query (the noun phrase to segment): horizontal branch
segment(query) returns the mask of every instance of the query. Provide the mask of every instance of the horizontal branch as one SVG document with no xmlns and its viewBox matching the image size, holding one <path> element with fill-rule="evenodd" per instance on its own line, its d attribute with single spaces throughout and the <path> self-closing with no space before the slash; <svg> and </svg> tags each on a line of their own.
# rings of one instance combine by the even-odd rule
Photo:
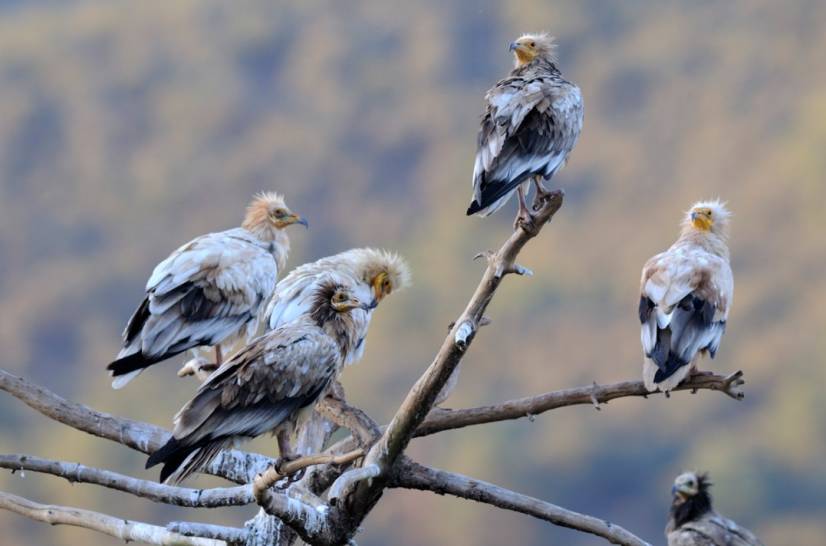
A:
<svg viewBox="0 0 826 546">
<path fill-rule="evenodd" d="M 447 494 L 458 497 L 529 515 L 556 525 L 599 536 L 612 543 L 627 546 L 651 546 L 623 528 L 605 520 L 571 511 L 541 500 L 514 492 L 487 482 L 477 480 L 458 474 L 432 468 L 404 459 L 396 467 L 390 486 L 411 489 L 431 491 L 441 495 Z"/>
<path fill-rule="evenodd" d="M 198 489 L 177 487 L 139 479 L 114 472 L 87 466 L 77 463 L 50 460 L 26 455 L 0 455 L 0 467 L 14 471 L 29 471 L 50 474 L 74 482 L 93 484 L 124 492 L 156 502 L 179 506 L 209 508 L 247 505 L 255 502 L 249 485 L 227 488 Z"/>
<path fill-rule="evenodd" d="M 223 541 L 229 544 L 243 544 L 246 540 L 249 534 L 249 530 L 242 528 L 235 528 L 208 524 L 189 522 L 176 522 L 167 523 L 166 530 L 183 536 L 208 538 Z"/>
<path fill-rule="evenodd" d="M 169 432 L 160 427 L 94 410 L 84 405 L 67 400 L 46 389 L 0 369 L 0 389 L 7 392 L 44 416 L 86 433 L 115 442 L 148 454 L 159 448 L 169 436 Z M 274 460 L 261 455 L 229 450 L 222 453 L 204 472 L 242 484 L 247 483 L 258 473 L 265 470 Z"/>
<path fill-rule="evenodd" d="M 577 405 L 592 405 L 599 409 L 599 405 L 618 398 L 629 397 L 646 397 L 657 393 L 648 392 L 642 381 L 628 381 L 617 383 L 574 388 L 548 392 L 540 395 L 512 400 L 494 405 L 457 410 L 433 409 L 416 431 L 416 437 L 429 435 L 444 431 L 468 426 L 535 416 L 545 412 L 563 407 Z M 744 394 L 739 387 L 744 384 L 742 370 L 726 376 L 716 375 L 695 375 L 677 387 L 675 391 L 689 390 L 695 392 L 702 390 L 718 391 L 738 400 L 743 398 Z"/>
<path fill-rule="evenodd" d="M 127 520 L 92 511 L 69 507 L 39 504 L 24 498 L 0 491 L 0 509 L 5 509 L 34 520 L 54 525 L 67 525 L 89 529 L 126 541 L 132 541 L 158 545 L 193 546 L 224 546 L 224 542 L 206 538 L 187 537 L 170 531 L 165 528 L 145 523 Z"/>
</svg>

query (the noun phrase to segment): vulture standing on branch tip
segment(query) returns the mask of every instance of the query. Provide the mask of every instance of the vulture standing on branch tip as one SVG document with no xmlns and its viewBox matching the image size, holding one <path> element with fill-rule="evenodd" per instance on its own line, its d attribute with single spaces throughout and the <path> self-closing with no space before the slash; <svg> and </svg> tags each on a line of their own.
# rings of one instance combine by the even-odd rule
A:
<svg viewBox="0 0 826 546">
<path fill-rule="evenodd" d="M 282 458 L 290 456 L 289 447 L 283 444 L 281 432 L 286 432 L 286 438 L 310 414 L 317 401 L 325 395 L 338 376 L 346 360 L 358 344 L 358 333 L 351 315 L 353 310 L 367 310 L 370 304 L 360 301 L 350 289 L 326 279 L 313 294 L 308 313 L 255 339 L 217 370 L 201 385 L 196 394 L 175 416 L 172 437 L 147 459 L 146 468 L 164 462 L 160 477 L 162 482 L 179 482 L 205 466 L 223 449 L 233 446 L 236 441 L 253 438 L 267 432 L 278 432 Z"/>
<path fill-rule="evenodd" d="M 525 34 L 509 45 L 515 56 L 515 67 L 507 78 L 498 82 L 485 96 L 486 107 L 478 135 L 478 145 L 473 174 L 473 199 L 466 213 L 488 216 L 503 206 L 514 192 L 518 192 L 519 210 L 515 223 L 531 223 L 532 216 L 524 198 L 532 179 L 536 188 L 535 208 L 549 193 L 542 184 L 543 179 L 548 180 L 564 165 L 579 136 L 583 121 L 583 105 L 580 89 L 563 78 L 555 63 L 553 40 L 548 34 Z"/>
<path fill-rule="evenodd" d="M 672 488 L 673 499 L 670 511 L 670 517 L 665 532 L 669 546 L 764 546 L 749 530 L 739 526 L 733 521 L 723 517 L 713 510 L 709 490 L 711 485 L 706 474 L 697 474 L 693 472 L 686 472 L 677 477 Z"/>
<path fill-rule="evenodd" d="M 641 340 L 645 356 L 643 367 L 643 379 L 648 390 L 668 392 L 673 389 L 691 373 L 697 373 L 696 362 L 699 356 L 706 353 L 713 359 L 719 347 L 733 299 L 733 277 L 729 262 L 728 238 L 730 213 L 721 201 L 697 202 L 685 216 L 680 237 L 669 249 L 649 259 L 642 270 L 639 316 L 641 323 Z"/>
<path fill-rule="evenodd" d="M 284 228 L 294 224 L 307 225 L 307 221 L 290 211 L 280 194 L 264 193 L 256 196 L 248 206 L 242 227 L 201 236 L 180 247 L 156 267 L 146 285 L 146 297 L 130 319 L 123 333 L 123 348 L 116 359 L 106 367 L 114 378 L 112 387 L 121 388 L 145 368 L 190 349 L 214 345 L 216 361 L 220 366 L 222 345 L 229 346 L 242 338 L 250 339 L 256 332 L 260 315 L 272 296 L 279 271 L 283 270 L 290 247 Z"/>
<path fill-rule="evenodd" d="M 308 312 L 314 294 L 323 279 L 332 278 L 343 285 L 352 288 L 360 297 L 370 298 L 371 304 L 367 310 L 354 310 L 352 314 L 359 333 L 359 340 L 356 349 L 350 353 L 346 364 L 351 364 L 361 359 L 364 351 L 364 342 L 373 310 L 386 296 L 410 285 L 410 272 L 405 260 L 396 254 L 387 251 L 368 248 L 358 248 L 349 250 L 302 265 L 292 271 L 276 285 L 275 292 L 267 308 L 265 315 L 269 328 L 276 328 Z"/>
</svg>

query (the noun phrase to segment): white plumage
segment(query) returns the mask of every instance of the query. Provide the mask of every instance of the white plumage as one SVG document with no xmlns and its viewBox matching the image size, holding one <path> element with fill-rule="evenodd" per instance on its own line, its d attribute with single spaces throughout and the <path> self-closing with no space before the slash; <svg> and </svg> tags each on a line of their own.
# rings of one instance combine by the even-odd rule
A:
<svg viewBox="0 0 826 546">
<path fill-rule="evenodd" d="M 671 391 L 695 368 L 699 355 L 707 353 L 713 358 L 718 350 L 725 328 L 733 297 L 733 278 L 729 262 L 729 251 L 727 245 L 729 213 L 724 204 L 718 201 L 696 203 L 687 214 L 680 237 L 668 250 L 653 257 L 645 265 L 642 272 L 639 313 L 641 324 L 641 341 L 645 356 L 643 378 L 649 390 Z"/>
<path fill-rule="evenodd" d="M 274 194 L 264 194 L 255 198 L 249 206 L 243 227 L 201 236 L 178 248 L 155 268 L 146 285 L 146 297 L 129 321 L 123 335 L 124 345 L 117 358 L 108 366 L 114 377 L 113 387 L 120 388 L 150 365 L 196 347 L 217 347 L 216 356 L 238 340 L 250 339 L 257 331 L 259 318 L 274 290 L 279 271 L 283 270 L 289 250 L 289 241 L 282 229 L 290 224 L 307 222 L 288 210 L 281 196 Z"/>
<path fill-rule="evenodd" d="M 384 297 L 409 285 L 410 281 L 409 269 L 405 261 L 399 256 L 390 252 L 369 248 L 359 248 L 350 250 L 309 263 L 300 266 L 292 271 L 277 284 L 273 297 L 265 312 L 268 328 L 273 329 L 287 323 L 308 312 L 314 294 L 323 279 L 332 279 L 338 283 L 351 289 L 356 296 L 372 303 L 367 310 L 355 310 L 351 313 L 352 319 L 356 324 L 360 335 L 357 349 L 348 356 L 347 365 L 362 359 L 365 345 L 364 340 L 367 334 L 373 310 Z"/>
</svg>

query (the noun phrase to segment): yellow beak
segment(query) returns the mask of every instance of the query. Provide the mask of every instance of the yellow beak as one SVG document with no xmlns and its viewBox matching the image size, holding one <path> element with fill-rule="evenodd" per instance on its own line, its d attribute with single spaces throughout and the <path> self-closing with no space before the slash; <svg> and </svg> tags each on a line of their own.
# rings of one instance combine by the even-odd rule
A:
<svg viewBox="0 0 826 546">
<path fill-rule="evenodd" d="M 705 214 L 697 212 L 692 212 L 691 217 L 692 225 L 697 229 L 703 231 L 709 231 L 711 228 L 713 223 L 711 219 Z"/>
</svg>

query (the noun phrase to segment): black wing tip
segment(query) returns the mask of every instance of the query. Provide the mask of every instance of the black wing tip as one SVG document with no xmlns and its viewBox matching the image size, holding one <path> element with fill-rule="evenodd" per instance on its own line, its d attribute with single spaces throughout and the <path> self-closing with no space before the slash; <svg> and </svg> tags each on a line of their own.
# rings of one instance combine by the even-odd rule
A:
<svg viewBox="0 0 826 546">
<path fill-rule="evenodd" d="M 652 311 L 655 306 L 654 302 L 647 296 L 643 294 L 640 299 L 638 311 L 641 324 L 645 324 L 649 319 Z"/>
<path fill-rule="evenodd" d="M 147 359 L 140 351 L 120 358 L 108 364 L 106 369 L 110 371 L 113 377 L 124 375 L 137 370 L 143 369 L 150 366 L 158 360 Z"/>
<path fill-rule="evenodd" d="M 174 437 L 170 437 L 165 444 L 164 444 L 149 456 L 146 462 L 145 468 L 148 469 L 162 462 L 163 462 L 180 449 L 179 442 Z"/>
<path fill-rule="evenodd" d="M 678 370 L 684 366 L 688 365 L 688 362 L 681 359 L 671 352 L 663 366 L 659 365 L 654 377 L 654 382 L 657 383 L 664 381 L 673 375 Z"/>
<path fill-rule="evenodd" d="M 475 200 L 473 201 L 472 201 L 466 212 L 466 215 L 469 216 L 473 215 L 481 211 L 482 210 L 482 206 Z"/>
</svg>

